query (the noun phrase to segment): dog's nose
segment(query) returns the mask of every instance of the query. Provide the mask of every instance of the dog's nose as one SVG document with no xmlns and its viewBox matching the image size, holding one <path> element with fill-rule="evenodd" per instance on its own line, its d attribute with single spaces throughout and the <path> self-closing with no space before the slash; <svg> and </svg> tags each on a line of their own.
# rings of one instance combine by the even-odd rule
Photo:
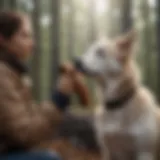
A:
<svg viewBox="0 0 160 160">
<path fill-rule="evenodd" d="M 86 71 L 84 70 L 82 61 L 78 58 L 75 58 L 74 61 L 74 65 L 77 70 L 83 73 Z"/>
</svg>

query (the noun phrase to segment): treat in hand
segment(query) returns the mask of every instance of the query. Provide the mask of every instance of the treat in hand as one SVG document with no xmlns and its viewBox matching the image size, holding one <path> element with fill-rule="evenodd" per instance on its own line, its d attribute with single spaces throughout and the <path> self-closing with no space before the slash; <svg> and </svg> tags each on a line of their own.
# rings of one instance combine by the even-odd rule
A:
<svg viewBox="0 0 160 160">
<path fill-rule="evenodd" d="M 70 96 L 74 91 L 74 87 L 72 78 L 68 75 L 63 74 L 59 76 L 57 84 L 57 90 L 61 92 L 66 95 Z"/>
<path fill-rule="evenodd" d="M 76 69 L 71 63 L 63 63 L 65 64 L 61 64 L 59 68 L 60 74 L 60 79 L 62 78 L 61 76 L 64 76 L 64 79 L 62 79 L 63 81 L 66 77 L 66 82 L 64 83 L 68 84 L 67 83 L 69 84 L 67 88 L 67 91 L 72 92 L 72 89 L 74 93 L 76 93 L 80 101 L 80 105 L 81 104 L 84 106 L 88 106 L 90 103 L 89 93 L 88 88 L 85 83 L 83 74 L 82 74 L 78 71 Z"/>
</svg>

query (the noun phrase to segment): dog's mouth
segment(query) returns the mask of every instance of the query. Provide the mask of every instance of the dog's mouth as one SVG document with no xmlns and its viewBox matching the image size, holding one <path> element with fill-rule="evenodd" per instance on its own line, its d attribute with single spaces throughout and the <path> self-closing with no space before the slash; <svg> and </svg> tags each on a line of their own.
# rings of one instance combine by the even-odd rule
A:
<svg viewBox="0 0 160 160">
<path fill-rule="evenodd" d="M 87 76 L 92 76 L 93 77 L 94 76 L 95 77 L 99 75 L 99 73 L 97 72 L 92 71 L 88 69 L 84 66 L 82 61 L 77 59 L 74 61 L 74 63 L 76 70 L 86 75 Z"/>
</svg>

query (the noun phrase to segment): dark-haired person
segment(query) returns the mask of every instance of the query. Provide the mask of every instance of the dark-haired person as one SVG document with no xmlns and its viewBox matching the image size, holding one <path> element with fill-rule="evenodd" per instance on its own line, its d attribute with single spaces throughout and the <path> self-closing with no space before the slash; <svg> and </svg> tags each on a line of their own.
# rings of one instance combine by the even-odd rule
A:
<svg viewBox="0 0 160 160">
<path fill-rule="evenodd" d="M 55 104 L 54 106 L 47 103 L 46 104 L 38 105 L 34 103 L 32 98 L 30 89 L 31 85 L 25 75 L 27 75 L 27 70 L 24 62 L 30 57 L 33 49 L 34 43 L 32 36 L 32 29 L 31 24 L 29 18 L 25 15 L 18 13 L 4 11 L 6 12 L 0 12 L 0 159 L 7 160 L 59 160 L 60 158 L 56 154 L 43 151 L 41 152 L 33 151 L 35 146 L 37 146 L 44 141 L 49 141 L 53 134 L 53 129 L 60 119 L 60 111 L 55 107 L 59 102 L 56 98 L 56 91 L 55 94 Z M 69 96 L 73 91 L 73 80 L 68 77 L 61 77 L 60 82 L 57 87 L 58 93 L 62 100 Z M 64 103 L 59 105 L 68 105 Z"/>
</svg>

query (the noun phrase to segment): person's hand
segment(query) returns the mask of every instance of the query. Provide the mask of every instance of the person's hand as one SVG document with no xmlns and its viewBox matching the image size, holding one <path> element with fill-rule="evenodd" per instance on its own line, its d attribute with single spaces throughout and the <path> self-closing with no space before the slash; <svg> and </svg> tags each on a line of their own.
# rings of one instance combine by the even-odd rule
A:
<svg viewBox="0 0 160 160">
<path fill-rule="evenodd" d="M 57 84 L 57 89 L 63 93 L 67 94 L 71 95 L 69 94 L 76 93 L 77 91 L 77 87 L 81 86 L 83 83 L 83 85 L 85 84 L 84 81 L 84 77 L 81 73 L 76 71 L 74 67 L 71 63 L 65 63 L 63 66 L 61 75 L 59 76 Z"/>
<path fill-rule="evenodd" d="M 60 66 L 60 74 L 58 79 L 57 86 L 58 91 L 67 95 L 69 95 L 73 94 L 73 93 L 77 95 L 79 99 L 81 104 L 85 106 L 88 106 L 90 102 L 90 98 L 88 88 L 85 83 L 84 75 L 76 70 L 73 64 L 71 63 L 65 63 Z"/>
<path fill-rule="evenodd" d="M 68 75 L 63 74 L 65 75 L 60 75 L 59 79 L 58 77 L 57 87 L 58 91 L 61 91 L 59 92 L 63 93 L 67 95 L 71 95 L 72 94 L 74 90 L 74 86 L 72 77 Z"/>
</svg>

